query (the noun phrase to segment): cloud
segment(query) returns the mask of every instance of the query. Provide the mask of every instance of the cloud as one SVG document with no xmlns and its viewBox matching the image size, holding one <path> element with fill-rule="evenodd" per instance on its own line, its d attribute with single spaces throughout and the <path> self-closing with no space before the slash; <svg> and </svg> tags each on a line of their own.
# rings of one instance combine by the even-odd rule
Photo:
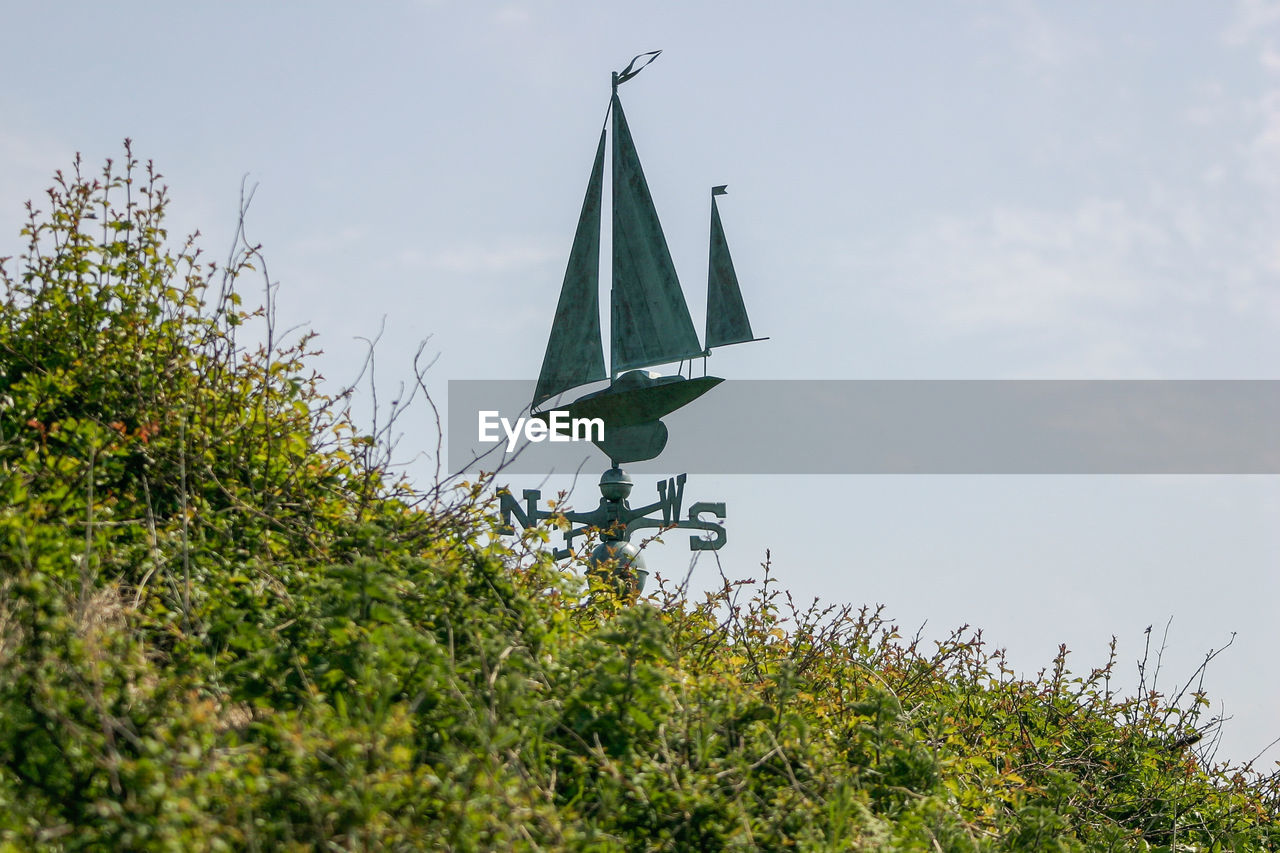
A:
<svg viewBox="0 0 1280 853">
<path fill-rule="evenodd" d="M 492 21 L 502 27 L 518 27 L 529 23 L 532 19 L 531 15 L 527 9 L 514 5 L 506 5 L 493 12 Z"/>
<path fill-rule="evenodd" d="M 331 232 L 316 234 L 293 242 L 290 248 L 293 252 L 306 255 L 323 254 L 349 250 L 353 246 L 366 243 L 372 233 L 371 227 L 363 224 L 348 224 Z"/>
<path fill-rule="evenodd" d="M 460 274 L 494 274 L 536 268 L 557 258 L 557 253 L 545 247 L 522 244 L 513 244 L 504 246 L 461 246 L 430 253 L 414 249 L 405 250 L 399 254 L 400 263 L 407 268 L 426 268 Z"/>
<path fill-rule="evenodd" d="M 1223 34 L 1223 38 L 1228 44 L 1241 45 L 1254 41 L 1266 34 L 1280 23 L 1280 0 L 1238 0 L 1234 9 L 1230 20 Z"/>
<path fill-rule="evenodd" d="M 1273 190 L 1280 187 L 1280 89 L 1273 89 L 1254 101 L 1251 110 L 1257 122 L 1256 132 L 1245 148 L 1244 153 L 1247 175 L 1266 188 Z"/>
<path fill-rule="evenodd" d="M 1137 269 L 1140 259 L 1161 252 L 1172 239 L 1165 228 L 1134 215 L 1121 200 L 1087 199 L 1071 210 L 1058 212 L 1004 206 L 975 218 L 947 217 L 909 239 L 902 249 L 915 288 L 919 288 L 934 322 L 957 333 L 980 334 L 998 330 L 1043 328 L 1077 320 L 1099 309 L 1130 309 L 1144 300 L 1146 287 Z"/>
<path fill-rule="evenodd" d="M 876 273 L 889 284 L 881 298 L 927 336 L 980 341 L 993 352 L 1016 352 L 1035 371 L 1047 364 L 1078 365 L 1092 375 L 1162 375 L 1160 365 L 1188 365 L 1226 353 L 1239 360 L 1280 329 L 1280 194 L 1280 0 L 1244 0 L 1238 3 L 1222 41 L 1254 55 L 1255 75 L 1246 83 L 1226 83 L 1209 75 L 1185 91 L 1181 112 L 1188 139 L 1167 158 L 1157 156 L 1134 171 L 1144 179 L 1117 182 L 1113 188 L 1044 205 L 993 201 L 986 209 L 944 212 L 875 252 Z M 1039 12 L 1014 4 L 1003 8 L 1002 26 L 1048 39 L 1054 30 Z M 1048 64 L 1069 54 L 1037 47 L 1031 54 Z"/>
<path fill-rule="evenodd" d="M 1020 0 L 1011 0 L 998 7 L 982 9 L 977 22 L 979 27 L 1002 35 L 1013 52 L 1030 66 L 1043 70 L 1060 68 L 1085 52 L 1086 44 L 1077 34 L 1045 13 L 1043 6 Z"/>
<path fill-rule="evenodd" d="M 1218 82 L 1196 84 L 1191 90 L 1191 103 L 1182 111 L 1183 118 L 1192 125 L 1203 128 L 1211 128 L 1239 119 L 1240 107 L 1237 99 Z"/>
<path fill-rule="evenodd" d="M 61 165 L 65 162 L 70 163 L 74 156 L 68 151 L 59 152 L 56 146 L 51 146 L 48 140 L 39 139 L 34 136 L 26 135 L 0 130 L 0 153 L 9 168 L 15 167 L 24 171 L 46 170 L 51 162 Z"/>
<path fill-rule="evenodd" d="M 1280 328 L 1280 252 L 1259 228 L 1242 231 L 1215 215 L 1221 207 L 1193 187 L 1141 202 L 1126 199 L 1091 197 L 1054 209 L 1004 204 L 974 215 L 943 215 L 868 254 L 883 310 L 900 316 L 922 341 L 943 341 L 1008 365 L 1009 375 L 1041 377 L 1157 377 L 1177 375 L 1223 349 L 1244 353 L 1237 342 Z"/>
<path fill-rule="evenodd" d="M 1259 58 L 1260 63 L 1265 70 L 1272 73 L 1280 73 L 1280 51 L 1273 42 L 1269 41 L 1263 45 Z"/>
<path fill-rule="evenodd" d="M 18 233 L 26 219 L 23 203 L 30 199 L 38 209 L 48 209 L 47 198 L 42 192 L 52 183 L 53 172 L 59 169 L 68 170 L 74 159 L 74 152 L 57 141 L 34 134 L 0 130 L 0 161 L 5 165 L 0 171 L 0 198 L 4 202 L 0 214 L 0 256 L 11 254 Z M 88 171 L 92 173 L 98 166 L 90 163 Z"/>
</svg>

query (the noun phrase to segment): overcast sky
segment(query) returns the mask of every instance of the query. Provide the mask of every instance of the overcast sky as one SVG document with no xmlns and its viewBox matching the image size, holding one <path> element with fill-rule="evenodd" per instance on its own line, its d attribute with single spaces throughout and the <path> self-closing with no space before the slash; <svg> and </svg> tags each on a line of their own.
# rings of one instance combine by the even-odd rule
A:
<svg viewBox="0 0 1280 853">
<path fill-rule="evenodd" d="M 0 87 L 0 256 L 18 252 L 22 209 L 79 150 L 94 169 L 132 136 L 137 155 L 154 160 L 172 189 L 172 234 L 201 229 L 205 251 L 225 256 L 243 175 L 258 185 L 248 232 L 265 246 L 284 324 L 306 323 L 320 335 L 322 371 L 336 383 L 354 378 L 368 338 L 387 320 L 377 365 L 388 388 L 405 375 L 418 340 L 441 354 L 430 387 L 443 400 L 447 378 L 533 378 L 543 350 L 609 90 L 609 74 L 642 50 L 665 50 L 621 95 L 694 316 L 701 327 L 709 186 L 729 184 L 720 208 L 755 329 L 772 340 L 716 353 L 714 372 L 735 379 L 812 378 L 1280 378 L 1280 3 L 934 3 L 927 7 L 877 2 L 419 3 L 26 3 L 6 11 Z M 1115 633 L 1126 677 L 1148 626 L 1173 620 L 1163 676 L 1171 687 L 1236 632 L 1236 645 L 1209 670 L 1208 688 L 1230 716 L 1222 754 L 1246 761 L 1279 735 L 1280 484 L 1275 477 L 691 477 L 685 500 L 726 500 L 730 544 L 718 555 L 729 576 L 748 576 L 771 547 L 776 575 L 799 596 L 885 605 L 908 633 L 927 620 L 931 637 L 968 622 L 1030 672 L 1046 665 L 1064 641 L 1079 672 L 1100 664 Z M 689 557 L 682 534 L 648 557 L 660 573 L 683 576 Z M 406 427 L 405 455 L 435 446 L 425 415 Z M 692 576 L 695 587 L 715 583 L 714 565 L 704 558 Z M 655 478 L 639 478 L 637 495 L 648 500 Z"/>
</svg>

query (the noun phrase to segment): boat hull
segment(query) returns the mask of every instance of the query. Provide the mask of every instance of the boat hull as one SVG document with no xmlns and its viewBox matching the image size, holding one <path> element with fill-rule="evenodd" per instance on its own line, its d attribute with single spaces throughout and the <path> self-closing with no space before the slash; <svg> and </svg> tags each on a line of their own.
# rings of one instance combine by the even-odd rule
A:
<svg viewBox="0 0 1280 853">
<path fill-rule="evenodd" d="M 679 375 L 660 376 L 642 371 L 632 371 L 617 378 L 608 388 L 585 395 L 569 404 L 533 414 L 537 418 L 549 424 L 551 411 L 566 411 L 571 419 L 600 419 L 604 425 L 604 440 L 592 442 L 616 464 L 655 459 L 665 447 L 669 435 L 661 418 L 692 402 L 722 382 L 723 378 L 708 376 L 689 379 Z"/>
<path fill-rule="evenodd" d="M 695 400 L 723 381 L 721 378 L 708 376 L 689 379 L 679 376 L 658 378 L 637 387 L 620 387 L 616 384 L 607 389 L 587 395 L 573 402 L 568 408 L 571 418 L 599 418 L 604 421 L 606 433 L 612 428 L 624 428 L 658 420 Z"/>
</svg>

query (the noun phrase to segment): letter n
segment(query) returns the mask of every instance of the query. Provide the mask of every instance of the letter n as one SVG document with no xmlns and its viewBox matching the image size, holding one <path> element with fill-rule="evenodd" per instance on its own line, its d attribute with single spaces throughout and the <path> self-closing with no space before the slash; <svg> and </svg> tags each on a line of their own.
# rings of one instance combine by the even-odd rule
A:
<svg viewBox="0 0 1280 853">
<path fill-rule="evenodd" d="M 502 535 L 513 535 L 515 531 L 511 523 L 512 514 L 523 530 L 535 526 L 540 518 L 544 517 L 537 506 L 540 500 L 540 490 L 524 490 L 525 509 L 521 509 L 520 505 L 513 497 L 508 490 L 504 489 L 499 492 L 501 526 L 498 532 Z"/>
</svg>

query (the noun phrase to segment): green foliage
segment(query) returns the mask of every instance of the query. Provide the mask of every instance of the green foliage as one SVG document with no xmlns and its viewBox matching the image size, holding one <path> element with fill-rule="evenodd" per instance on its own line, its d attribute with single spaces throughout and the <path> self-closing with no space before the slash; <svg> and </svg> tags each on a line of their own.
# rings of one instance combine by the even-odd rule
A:
<svg viewBox="0 0 1280 853">
<path fill-rule="evenodd" d="M 1110 691 L 1114 659 L 1083 678 L 1068 672 L 1066 649 L 1039 678 L 1018 679 L 976 633 L 959 632 L 930 651 L 901 637 L 878 611 L 795 606 L 771 577 L 733 583 L 697 602 L 666 586 L 634 605 L 554 564 L 534 548 L 496 544 L 487 481 L 419 492 L 389 476 L 384 432 L 356 429 L 343 394 L 326 398 L 307 369 L 308 341 L 276 341 L 271 306 L 246 311 L 236 286 L 248 272 L 266 276 L 259 251 L 241 240 L 226 269 L 203 264 L 192 243 L 170 252 L 162 222 L 167 200 L 151 167 L 140 168 L 127 149 L 122 168 L 109 164 L 98 179 L 59 175 L 45 214 L 31 209 L 25 253 L 4 263 L 0 327 L 0 850 L 494 849 L 677 850 L 1270 850 L 1280 841 L 1280 782 L 1237 768 L 1209 764 L 1183 745 L 1208 728 L 1203 693 L 1165 697 L 1144 682 L 1133 697 Z"/>
</svg>

